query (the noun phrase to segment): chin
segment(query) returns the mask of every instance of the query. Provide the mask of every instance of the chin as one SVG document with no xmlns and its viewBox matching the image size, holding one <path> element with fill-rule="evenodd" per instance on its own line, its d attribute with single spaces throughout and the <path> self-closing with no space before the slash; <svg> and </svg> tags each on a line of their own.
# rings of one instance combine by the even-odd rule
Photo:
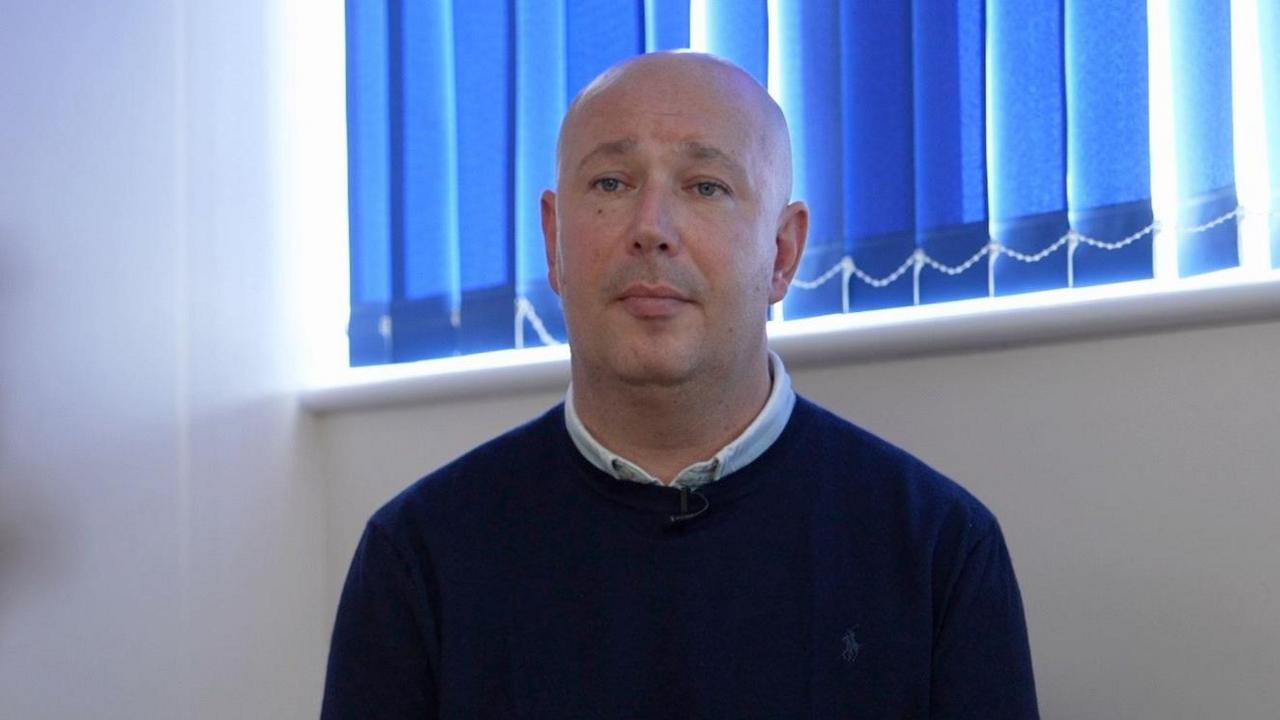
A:
<svg viewBox="0 0 1280 720">
<path fill-rule="evenodd" d="M 611 380 L 632 386 L 666 387 L 677 386 L 696 376 L 705 359 L 701 327 L 636 328 L 623 321 L 609 324 L 599 323 L 594 325 L 595 333 L 574 333 L 570 327 L 570 339 L 576 339 L 575 353 L 584 366 L 594 377 Z"/>
<path fill-rule="evenodd" d="M 681 385 L 695 374 L 696 364 L 688 354 L 661 347 L 658 342 L 637 352 L 615 353 L 606 362 L 607 371 L 627 385 L 667 387 Z"/>
</svg>

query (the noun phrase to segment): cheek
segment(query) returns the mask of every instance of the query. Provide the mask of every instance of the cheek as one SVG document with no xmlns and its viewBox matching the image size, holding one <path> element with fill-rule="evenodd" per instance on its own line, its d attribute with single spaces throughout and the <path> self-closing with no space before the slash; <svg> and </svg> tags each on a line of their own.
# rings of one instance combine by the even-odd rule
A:
<svg viewBox="0 0 1280 720">
<path fill-rule="evenodd" d="M 767 253 L 755 249 L 749 252 L 732 254 L 723 258 L 725 279 L 723 285 L 733 293 L 732 303 L 738 306 L 742 314 L 749 314 L 754 317 L 757 306 L 762 307 L 767 306 L 771 289 L 772 273 L 772 260 Z"/>
<path fill-rule="evenodd" d="M 602 269 L 604 243 L 600 242 L 600 236 L 591 222 L 583 222 L 581 217 L 577 221 L 564 225 L 558 249 L 559 254 L 558 267 L 561 286 L 568 289 L 568 295 L 562 299 L 570 301 L 585 294 L 590 294 L 589 288 L 603 275 Z"/>
<path fill-rule="evenodd" d="M 586 204 L 576 208 L 564 220 L 562 227 L 562 236 L 575 246 L 587 246 L 598 249 L 609 245 L 625 234 L 629 225 L 629 211 L 624 203 L 615 201 Z"/>
<path fill-rule="evenodd" d="M 578 208 L 569 216 L 565 218 L 562 230 L 564 236 L 576 244 L 599 244 L 601 240 L 616 234 L 621 220 L 621 214 L 618 209 L 604 204 Z"/>
</svg>

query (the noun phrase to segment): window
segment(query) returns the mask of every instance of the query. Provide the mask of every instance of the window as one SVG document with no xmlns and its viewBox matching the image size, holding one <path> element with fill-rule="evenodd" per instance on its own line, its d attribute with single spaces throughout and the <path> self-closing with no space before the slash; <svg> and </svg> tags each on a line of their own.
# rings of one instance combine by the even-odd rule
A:
<svg viewBox="0 0 1280 720">
<path fill-rule="evenodd" d="M 540 190 L 553 186 L 554 146 L 560 118 L 571 97 L 601 69 L 638 52 L 691 46 L 730 58 L 765 83 L 788 115 L 795 153 L 795 192 L 813 211 L 809 246 L 792 292 L 772 313 L 783 320 L 1149 279 L 1173 279 L 1241 267 L 1264 273 L 1280 262 L 1280 7 L 1265 0 L 1040 0 L 1021 2 L 861 3 L 778 0 L 728 3 L 649 0 L 370 2 L 347 1 L 348 144 L 351 241 L 350 363 L 379 364 L 555 343 L 565 336 L 556 298 L 547 285 L 537 202 Z"/>
</svg>

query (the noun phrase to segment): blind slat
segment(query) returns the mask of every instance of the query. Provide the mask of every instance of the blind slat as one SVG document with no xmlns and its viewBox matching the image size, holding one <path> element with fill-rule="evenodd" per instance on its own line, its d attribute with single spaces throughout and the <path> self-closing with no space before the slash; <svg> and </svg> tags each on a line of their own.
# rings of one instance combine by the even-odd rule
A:
<svg viewBox="0 0 1280 720">
<path fill-rule="evenodd" d="M 1026 0 L 1022 2 L 992 3 L 988 8 L 988 85 L 989 197 L 993 238 L 1002 246 L 1033 257 L 1052 246 L 1068 229 L 1066 210 L 1066 116 L 1064 77 L 1062 0 Z M 1003 253 L 993 259 L 994 289 L 997 294 L 1010 294 L 1067 286 L 1067 253 L 1061 249 L 1035 262 L 1024 262 Z"/>
<path fill-rule="evenodd" d="M 915 212 L 918 246 L 941 264 L 954 268 L 984 248 L 989 241 L 987 224 L 984 54 L 985 48 L 984 1 L 966 0 L 941 5 L 925 0 L 915 0 L 913 41 Z M 919 280 L 919 300 L 926 303 L 983 296 L 989 292 L 986 263 L 980 262 L 958 275 L 947 274 L 930 267 L 922 268 Z"/>
<path fill-rule="evenodd" d="M 1233 153 L 1230 0 L 1181 0 L 1170 4 L 1170 39 L 1174 84 L 1174 105 L 1179 206 L 1179 273 L 1184 276 L 1237 266 L 1239 262 L 1237 224 L 1234 219 L 1201 231 L 1193 230 L 1224 216 L 1237 207 Z"/>
<path fill-rule="evenodd" d="M 842 95 L 841 76 L 840 16 L 838 6 L 818 3 L 787 3 L 781 7 L 773 28 L 778 32 L 783 77 L 780 103 L 787 117 L 793 145 L 794 169 L 793 195 L 804 200 L 810 209 L 809 239 L 796 276 L 802 280 L 814 280 L 840 261 L 845 252 L 843 236 L 844 221 L 841 165 L 844 155 L 839 99 Z M 796 318 L 843 312 L 841 285 L 838 277 L 811 291 L 794 285 L 784 302 L 786 318 Z"/>
<path fill-rule="evenodd" d="M 1071 0 L 1066 4 L 1065 27 L 1068 184 L 1067 191 L 1072 228 L 1083 235 L 1106 242 L 1116 242 L 1141 232 L 1152 224 L 1146 0 Z M 1122 249 L 1105 249 L 1081 243 L 1072 257 L 1073 283 L 1078 286 L 1153 277 L 1153 233 L 1148 232 Z"/>
</svg>

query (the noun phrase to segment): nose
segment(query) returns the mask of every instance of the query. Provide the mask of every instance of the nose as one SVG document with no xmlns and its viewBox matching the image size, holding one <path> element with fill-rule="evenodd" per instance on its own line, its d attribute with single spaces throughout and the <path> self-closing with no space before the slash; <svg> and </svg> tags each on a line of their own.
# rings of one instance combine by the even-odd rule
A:
<svg viewBox="0 0 1280 720">
<path fill-rule="evenodd" d="M 673 254 L 678 251 L 679 241 L 676 229 L 674 200 L 667 189 L 658 184 L 650 183 L 640 189 L 637 198 L 631 231 L 631 251 L 638 254 L 658 253 L 663 254 Z"/>
</svg>

